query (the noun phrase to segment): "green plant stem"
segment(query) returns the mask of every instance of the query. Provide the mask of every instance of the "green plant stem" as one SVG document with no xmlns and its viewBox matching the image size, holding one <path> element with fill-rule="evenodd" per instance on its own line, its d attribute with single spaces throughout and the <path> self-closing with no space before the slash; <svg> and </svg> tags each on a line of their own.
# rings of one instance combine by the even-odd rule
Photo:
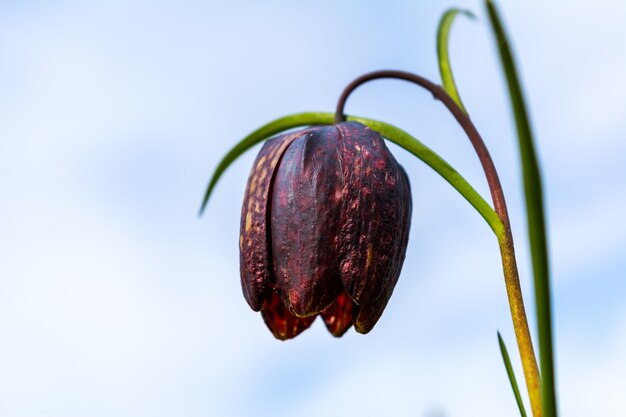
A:
<svg viewBox="0 0 626 417">
<path fill-rule="evenodd" d="M 542 417 L 540 382 L 540 378 L 531 337 L 528 325 L 519 279 L 513 241 L 510 229 L 510 225 L 508 221 L 505 224 L 505 231 L 502 235 L 498 236 L 498 242 L 500 249 L 510 311 L 515 331 L 518 348 L 520 355 L 532 412 L 534 417 Z"/>
<path fill-rule="evenodd" d="M 459 106 L 445 91 L 442 87 L 418 75 L 401 71 L 383 70 L 365 74 L 351 82 L 344 90 L 341 95 L 336 108 L 335 123 L 339 123 L 345 120 L 343 114 L 346 101 L 352 92 L 361 85 L 370 81 L 383 78 L 400 79 L 416 84 L 426 89 L 445 105 L 465 131 L 477 154 L 483 168 L 491 193 L 495 211 L 503 222 L 504 228 L 502 233 L 496 234 L 500 248 L 506 289 L 513 323 L 533 413 L 534 417 L 541 417 L 541 397 L 539 373 L 527 320 L 516 261 L 509 217 L 505 199 L 497 171 L 484 142 L 468 115 Z"/>
</svg>

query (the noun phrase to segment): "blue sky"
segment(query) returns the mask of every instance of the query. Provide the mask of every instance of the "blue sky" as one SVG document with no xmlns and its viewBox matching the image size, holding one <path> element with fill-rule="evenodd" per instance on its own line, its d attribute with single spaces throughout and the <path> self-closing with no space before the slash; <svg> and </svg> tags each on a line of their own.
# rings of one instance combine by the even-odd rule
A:
<svg viewBox="0 0 626 417">
<path fill-rule="evenodd" d="M 450 51 L 462 98 L 489 146 L 507 194 L 529 314 L 533 311 L 518 160 L 513 125 L 494 48 L 481 2 L 317 2 L 83 1 L 2 2 L 0 12 L 0 415 L 9 417 L 138 416 L 256 416 L 383 415 L 412 416 L 515 415 L 516 410 L 497 348 L 496 329 L 502 332 L 520 374 L 495 240 L 481 218 L 439 177 L 397 147 L 390 148 L 409 173 L 413 190 L 414 210 L 407 260 L 392 300 L 376 328 L 365 337 L 351 332 L 334 340 L 319 323 L 290 343 L 276 342 L 240 294 L 238 266 L 239 211 L 248 172 L 256 151 L 249 152 L 227 171 L 201 221 L 196 215 L 208 177 L 226 151 L 245 134 L 275 117 L 306 110 L 332 110 L 343 86 L 363 72 L 385 68 L 409 70 L 437 80 L 434 40 L 437 22 L 444 9 L 455 4 L 477 12 L 479 21 L 456 21 Z M 623 184 L 626 162 L 626 104 L 625 3 L 618 1 L 535 1 L 501 4 L 520 66 L 545 176 L 554 292 L 558 385 L 563 416 L 625 415 L 626 287 L 626 197 Z M 439 103 L 412 85 L 381 80 L 357 91 L 347 105 L 348 112 L 388 121 L 414 134 L 453 164 L 484 195 L 488 195 L 480 167 L 465 136 Z"/>
</svg>

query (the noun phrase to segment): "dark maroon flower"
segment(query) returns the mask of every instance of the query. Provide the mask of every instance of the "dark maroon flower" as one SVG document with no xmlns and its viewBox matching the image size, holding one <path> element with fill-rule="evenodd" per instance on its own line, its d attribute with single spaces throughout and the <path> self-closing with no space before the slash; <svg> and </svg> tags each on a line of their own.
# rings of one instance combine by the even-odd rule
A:
<svg viewBox="0 0 626 417">
<path fill-rule="evenodd" d="M 267 141 L 257 156 L 248 181 L 242 211 L 240 243 L 241 278 L 244 296 L 253 310 L 261 312 L 265 322 L 276 338 L 284 340 L 294 337 L 310 326 L 319 313 L 330 332 L 339 338 L 353 325 L 358 333 L 368 333 L 380 317 L 392 293 L 399 276 L 407 248 L 411 211 L 411 194 L 407 176 L 386 146 L 380 134 L 357 122 L 346 122 L 338 125 L 314 127 L 278 136 Z"/>
</svg>

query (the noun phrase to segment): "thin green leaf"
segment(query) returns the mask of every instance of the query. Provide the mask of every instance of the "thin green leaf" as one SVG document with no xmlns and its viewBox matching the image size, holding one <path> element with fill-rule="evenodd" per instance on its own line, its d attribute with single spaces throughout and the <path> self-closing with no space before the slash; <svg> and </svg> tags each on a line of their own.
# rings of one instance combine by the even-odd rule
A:
<svg viewBox="0 0 626 417">
<path fill-rule="evenodd" d="M 522 164 L 528 226 L 529 237 L 534 277 L 535 297 L 538 327 L 541 377 L 542 409 L 546 417 L 557 417 L 554 369 L 550 288 L 547 245 L 541 176 L 536 155 L 534 143 L 526 108 L 516 68 L 507 37 L 505 33 L 498 13 L 492 1 L 486 0 L 486 4 L 491 24 L 497 43 L 500 57 L 508 85 L 509 94 L 515 118 Z"/>
<path fill-rule="evenodd" d="M 439 23 L 437 35 L 437 49 L 439 68 L 440 73 L 444 90 L 450 95 L 463 111 L 467 113 L 459 94 L 454 79 L 450 62 L 448 49 L 450 29 L 455 18 L 459 13 L 473 19 L 475 16 L 469 11 L 456 8 L 453 8 L 446 11 L 442 17 Z"/>
<path fill-rule="evenodd" d="M 290 115 L 277 119 L 265 125 L 251 133 L 233 147 L 222 159 L 215 170 L 209 182 L 200 208 L 199 215 L 202 215 L 214 188 L 224 172 L 236 159 L 249 149 L 259 143 L 277 134 L 290 129 L 306 125 L 323 124 L 333 124 L 332 118 L 329 122 L 325 114 L 310 112 Z M 322 120 L 317 116 L 323 115 Z"/>
<path fill-rule="evenodd" d="M 511 364 L 509 355 L 507 349 L 503 340 L 499 332 L 497 332 L 498 340 L 501 353 L 509 380 L 521 415 L 523 417 L 527 417 L 526 412 L 522 400 L 519 389 L 513 369 Z"/>
<path fill-rule="evenodd" d="M 415 138 L 402 130 L 387 123 L 360 117 L 348 116 L 346 120 L 359 122 L 377 131 L 384 137 L 410 152 L 419 158 L 438 173 L 458 191 L 479 213 L 487 222 L 498 237 L 503 233 L 504 229 L 502 222 L 495 212 L 476 190 L 453 168 L 438 155 Z M 200 213 L 204 210 L 212 191 L 222 174 L 234 160 L 247 150 L 266 139 L 289 129 L 306 126 L 334 124 L 334 114 L 309 112 L 287 116 L 268 123 L 250 134 L 229 151 L 219 164 L 211 178 L 203 201 Z"/>
</svg>

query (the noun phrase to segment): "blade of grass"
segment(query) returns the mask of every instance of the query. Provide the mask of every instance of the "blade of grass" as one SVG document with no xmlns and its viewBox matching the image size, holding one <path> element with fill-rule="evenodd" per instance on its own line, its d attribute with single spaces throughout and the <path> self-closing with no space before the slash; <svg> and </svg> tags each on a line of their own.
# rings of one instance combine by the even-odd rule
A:
<svg viewBox="0 0 626 417">
<path fill-rule="evenodd" d="M 446 91 L 465 113 L 467 112 L 462 102 L 455 83 L 450 63 L 448 48 L 449 40 L 449 35 L 452 24 L 455 18 L 459 13 L 474 20 L 475 16 L 469 11 L 456 8 L 453 8 L 446 11 L 440 20 L 437 33 L 437 49 L 439 69 L 442 80 L 442 87 Z"/>
<path fill-rule="evenodd" d="M 529 237 L 532 260 L 538 328 L 538 334 L 541 377 L 542 409 L 546 417 L 556 417 L 557 413 L 554 374 L 554 368 L 550 290 L 548 259 L 542 187 L 541 178 L 532 134 L 525 104 L 518 77 L 516 68 L 507 37 L 495 6 L 491 0 L 486 0 L 486 5 L 490 21 L 497 43 L 500 57 L 506 78 L 516 124 L 522 164 Z"/>
<path fill-rule="evenodd" d="M 519 389 L 513 369 L 511 364 L 509 355 L 505 344 L 501 336 L 499 330 L 497 333 L 499 346 L 508 377 L 519 409 L 520 413 L 522 417 L 527 417 L 526 412 L 524 407 Z"/>
</svg>

